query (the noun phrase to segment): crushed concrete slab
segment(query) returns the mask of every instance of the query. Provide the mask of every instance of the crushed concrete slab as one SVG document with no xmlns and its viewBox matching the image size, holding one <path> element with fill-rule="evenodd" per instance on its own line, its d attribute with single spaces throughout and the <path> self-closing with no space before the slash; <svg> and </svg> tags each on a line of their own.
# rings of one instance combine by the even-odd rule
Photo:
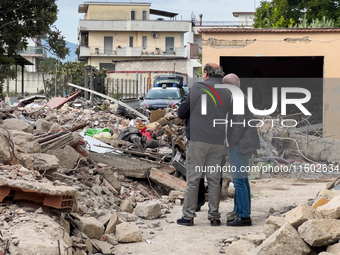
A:
<svg viewBox="0 0 340 255">
<path fill-rule="evenodd" d="M 11 156 L 7 142 L 4 139 L 0 139 L 0 163 L 6 163 L 6 164 L 10 161 L 11 157 Z"/>
<path fill-rule="evenodd" d="M 286 214 L 286 221 L 287 221 L 296 229 L 305 222 L 310 219 L 322 219 L 323 217 L 320 212 L 317 211 L 312 207 L 308 205 L 304 204 L 300 204 L 299 206 L 293 209 Z"/>
<path fill-rule="evenodd" d="M 90 152 L 89 155 L 89 159 L 94 160 L 94 161 L 104 163 L 113 167 L 119 172 L 123 174 L 124 176 L 132 178 L 147 178 L 147 172 L 150 168 L 155 166 L 155 163 L 152 163 L 134 158 L 125 156 L 123 155 L 114 155 L 114 156 L 106 154 L 102 155 L 102 154 Z"/>
<path fill-rule="evenodd" d="M 91 239 L 91 241 L 95 243 L 100 249 L 102 254 L 112 254 L 113 245 L 106 242 L 97 240 L 95 239 Z"/>
<path fill-rule="evenodd" d="M 330 245 L 328 246 L 326 252 L 338 255 L 339 253 L 340 255 L 340 243 L 335 243 L 337 244 Z"/>
<path fill-rule="evenodd" d="M 34 136 L 30 133 L 25 132 L 17 130 L 10 130 L 9 133 L 10 131 L 11 138 L 15 144 L 22 148 L 25 144 L 27 142 L 31 142 L 35 141 L 35 140 Z"/>
<path fill-rule="evenodd" d="M 42 153 L 34 153 L 32 154 L 22 153 L 18 155 L 19 163 L 25 167 L 30 168 L 41 171 L 56 170 L 59 166 L 59 161 L 57 157 L 53 155 Z"/>
<path fill-rule="evenodd" d="M 319 247 L 324 246 L 338 242 L 340 238 L 340 220 L 334 220 L 324 219 L 322 220 L 309 220 L 301 225 L 298 229 L 300 235 L 304 241 L 313 247 Z"/>
<path fill-rule="evenodd" d="M 3 121 L 4 125 L 4 129 L 5 128 L 8 130 L 17 130 L 33 134 L 33 127 L 27 123 L 20 119 L 7 119 Z"/>
<path fill-rule="evenodd" d="M 142 203 L 138 203 L 135 209 L 134 214 L 142 218 L 149 219 L 155 219 L 161 216 L 162 215 L 161 211 L 161 207 L 159 203 L 154 201 L 146 201 Z"/>
<path fill-rule="evenodd" d="M 34 141 L 32 142 L 26 142 L 23 147 L 23 151 L 26 153 L 41 153 L 42 151 L 40 144 Z"/>
<path fill-rule="evenodd" d="M 163 186 L 169 190 L 174 190 L 185 191 L 186 182 L 180 179 L 166 173 L 165 173 L 158 169 L 154 168 L 153 167 L 150 171 L 150 179 L 155 182 Z"/>
<path fill-rule="evenodd" d="M 112 216 L 111 216 L 108 224 L 105 231 L 105 234 L 108 234 L 115 233 L 116 227 L 120 222 L 121 224 L 121 222 L 118 217 L 117 214 L 118 213 L 113 213 Z"/>
<path fill-rule="evenodd" d="M 86 234 L 89 238 L 94 239 L 99 239 L 103 236 L 104 232 L 104 228 L 103 224 L 93 217 L 80 217 L 80 219 L 82 223 L 81 231 Z"/>
<path fill-rule="evenodd" d="M 133 204 L 132 206 L 133 202 L 129 199 L 127 199 L 123 201 L 120 206 L 122 212 L 132 213 L 134 211 Z"/>
<path fill-rule="evenodd" d="M 102 175 L 108 182 L 111 185 L 119 192 L 121 188 L 121 185 L 119 180 L 114 176 L 114 171 L 113 173 L 112 169 L 104 168 L 100 168 L 99 170 L 98 168 L 98 173 Z"/>
<path fill-rule="evenodd" d="M 311 251 L 310 247 L 303 241 L 296 229 L 287 222 L 283 226 L 274 233 L 259 246 L 258 246 L 253 254 L 262 255 L 270 255 L 274 254 L 279 255 L 285 255 L 289 254 L 300 255 L 308 255 Z"/>
<path fill-rule="evenodd" d="M 261 234 L 251 234 L 244 236 L 240 236 L 240 240 L 245 240 L 251 242 L 257 246 L 261 245 L 264 240 L 266 239 L 266 235 L 263 233 Z"/>
<path fill-rule="evenodd" d="M 336 196 L 340 195 L 340 190 L 333 190 L 323 189 L 319 192 L 318 197 L 314 200 L 317 201 L 321 198 L 324 198 L 330 200 Z"/>
<path fill-rule="evenodd" d="M 36 129 L 44 133 L 48 133 L 50 130 L 53 124 L 53 123 L 50 122 L 43 119 L 38 119 L 36 122 Z"/>
<path fill-rule="evenodd" d="M 118 240 L 116 236 L 112 234 L 107 234 L 106 236 L 106 240 L 109 244 L 113 245 L 117 245 L 118 244 Z"/>
<path fill-rule="evenodd" d="M 232 255 L 253 255 L 256 248 L 256 247 L 252 242 L 245 240 L 238 240 L 240 241 L 235 241 L 231 243 L 225 253 L 225 254 Z"/>
<path fill-rule="evenodd" d="M 124 222 L 132 222 L 137 220 L 138 218 L 137 216 L 129 213 L 123 212 L 117 212 L 117 215 L 120 220 Z"/>
<path fill-rule="evenodd" d="M 267 238 L 280 228 L 285 224 L 285 218 L 283 217 L 269 216 L 269 217 L 266 221 L 263 231 Z"/>
<path fill-rule="evenodd" d="M 317 211 L 321 213 L 325 219 L 340 219 L 340 195 L 338 195 L 331 199 L 329 202 L 322 206 L 317 207 Z"/>
<path fill-rule="evenodd" d="M 142 233 L 138 226 L 133 222 L 124 222 L 126 223 L 122 223 L 116 226 L 116 234 L 118 241 L 118 242 L 123 243 L 137 242 L 141 242 L 142 240 Z"/>
<path fill-rule="evenodd" d="M 47 153 L 54 155 L 58 158 L 60 165 L 61 166 L 66 168 L 70 170 L 74 168 L 77 164 L 80 157 L 81 157 L 80 154 L 75 151 L 71 146 L 67 145 L 66 144 L 65 148 L 57 150 L 52 150 Z"/>
<path fill-rule="evenodd" d="M 169 194 L 169 201 L 173 202 L 177 199 L 184 199 L 185 193 L 183 191 L 171 190 Z"/>
<path fill-rule="evenodd" d="M 110 219 L 112 215 L 113 214 L 105 214 L 105 215 L 98 217 L 98 221 L 99 221 L 105 226 L 107 225 L 110 220 Z"/>
<path fill-rule="evenodd" d="M 3 229 L 2 234 L 7 236 L 10 235 L 12 241 L 9 244 L 9 251 L 11 255 L 19 255 L 23 254 L 28 255 L 46 254 L 53 255 L 59 255 L 58 240 L 60 241 L 60 249 L 65 251 L 64 254 L 71 255 L 72 251 L 71 250 L 67 252 L 66 251 L 68 247 L 72 246 L 72 241 L 68 234 L 63 231 L 59 224 L 47 215 L 39 214 L 37 216 L 33 216 L 34 214 L 26 216 L 28 220 L 22 220 L 14 226 L 7 230 Z M 36 224 L 32 228 L 32 221 Z"/>
</svg>

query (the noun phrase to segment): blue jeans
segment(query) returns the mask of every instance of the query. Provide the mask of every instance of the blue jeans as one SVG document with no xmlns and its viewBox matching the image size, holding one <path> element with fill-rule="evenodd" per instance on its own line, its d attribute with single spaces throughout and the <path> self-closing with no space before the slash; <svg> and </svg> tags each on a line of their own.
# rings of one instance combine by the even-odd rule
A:
<svg viewBox="0 0 340 255">
<path fill-rule="evenodd" d="M 239 154 L 237 151 L 238 147 L 232 147 L 228 149 L 228 160 L 231 167 L 232 173 L 232 177 L 234 185 L 235 190 L 234 203 L 234 213 L 238 215 L 242 218 L 249 218 L 251 213 L 251 198 L 249 182 L 248 178 L 248 174 L 242 166 L 244 167 L 249 165 L 249 159 L 253 153 L 251 152 L 244 154 Z"/>
</svg>

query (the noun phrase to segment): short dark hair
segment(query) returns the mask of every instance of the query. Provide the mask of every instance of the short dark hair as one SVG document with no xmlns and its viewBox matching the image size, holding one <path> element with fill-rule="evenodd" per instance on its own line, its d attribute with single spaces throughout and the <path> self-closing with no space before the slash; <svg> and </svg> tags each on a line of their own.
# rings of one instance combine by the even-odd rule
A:
<svg viewBox="0 0 340 255">
<path fill-rule="evenodd" d="M 217 64 L 213 63 L 207 63 L 204 67 L 203 72 L 205 71 L 207 72 L 207 76 L 212 77 L 222 77 L 226 74 L 223 72 L 223 68 Z"/>
</svg>

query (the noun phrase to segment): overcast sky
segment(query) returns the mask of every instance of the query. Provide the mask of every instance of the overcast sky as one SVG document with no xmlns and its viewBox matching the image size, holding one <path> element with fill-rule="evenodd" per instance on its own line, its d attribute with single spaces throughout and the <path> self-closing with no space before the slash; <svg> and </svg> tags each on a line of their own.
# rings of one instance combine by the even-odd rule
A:
<svg viewBox="0 0 340 255">
<path fill-rule="evenodd" d="M 103 0 L 102 1 L 94 0 L 90 2 L 144 2 L 151 3 L 151 8 L 178 13 L 177 20 L 190 20 L 192 12 L 196 16 L 196 20 L 199 19 L 198 14 L 203 14 L 203 21 L 237 21 L 237 18 L 233 17 L 232 12 L 249 12 L 254 11 L 254 6 L 258 7 L 260 0 L 240 0 L 242 1 L 234 0 L 165 0 L 139 1 L 121 0 L 117 1 Z M 74 43 L 77 43 L 77 31 L 79 20 L 84 18 L 84 14 L 78 13 L 78 5 L 88 1 L 74 0 L 56 0 L 59 9 L 58 18 L 56 25 L 59 30 L 61 30 L 67 41 Z M 157 18 L 153 14 L 150 19 Z"/>
</svg>

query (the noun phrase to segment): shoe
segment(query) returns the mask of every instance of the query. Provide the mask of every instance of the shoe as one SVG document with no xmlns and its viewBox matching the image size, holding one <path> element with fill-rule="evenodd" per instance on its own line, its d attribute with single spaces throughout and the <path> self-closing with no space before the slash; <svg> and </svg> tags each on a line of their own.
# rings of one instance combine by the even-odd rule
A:
<svg viewBox="0 0 340 255">
<path fill-rule="evenodd" d="M 195 212 L 197 212 L 201 211 L 201 206 L 197 206 Z"/>
<path fill-rule="evenodd" d="M 229 212 L 231 213 L 227 213 L 227 222 L 230 222 L 234 220 L 239 216 L 233 212 Z"/>
<path fill-rule="evenodd" d="M 214 219 L 209 222 L 211 222 L 211 226 L 220 226 L 221 225 L 221 221 L 218 219 Z"/>
<path fill-rule="evenodd" d="M 237 218 L 230 222 L 227 221 L 227 226 L 239 227 L 242 226 L 252 226 L 252 222 L 250 217 L 248 218 L 242 218 L 238 216 Z"/>
<path fill-rule="evenodd" d="M 182 216 L 182 218 L 177 220 L 177 224 L 187 226 L 193 226 L 194 221 L 192 217 L 190 220 L 185 220 Z"/>
</svg>

